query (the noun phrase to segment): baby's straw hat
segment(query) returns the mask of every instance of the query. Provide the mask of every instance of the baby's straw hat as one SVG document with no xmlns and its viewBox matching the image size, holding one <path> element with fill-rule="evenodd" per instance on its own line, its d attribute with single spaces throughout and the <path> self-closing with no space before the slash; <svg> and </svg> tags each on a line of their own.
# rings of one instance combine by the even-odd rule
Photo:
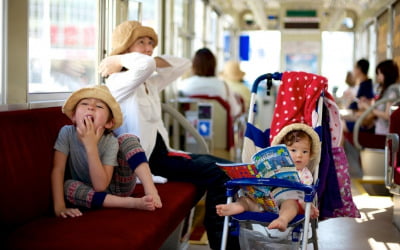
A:
<svg viewBox="0 0 400 250">
<path fill-rule="evenodd" d="M 76 106 L 80 100 L 87 98 L 95 98 L 100 100 L 107 104 L 112 113 L 113 117 L 114 123 L 112 130 L 117 128 L 121 126 L 123 119 L 123 117 L 119 103 L 115 99 L 112 95 L 107 86 L 103 85 L 93 85 L 95 86 L 84 87 L 72 93 L 65 102 L 62 108 L 62 112 L 68 117 L 72 119 Z"/>
<path fill-rule="evenodd" d="M 282 144 L 282 141 L 285 136 L 292 131 L 300 130 L 304 132 L 309 135 L 312 141 L 312 147 L 311 149 L 312 153 L 311 158 L 312 162 L 309 166 L 311 171 L 314 171 L 315 169 L 319 164 L 320 157 L 321 151 L 321 144 L 319 136 L 312 127 L 302 123 L 295 123 L 288 125 L 281 129 L 281 130 L 273 139 L 271 143 L 271 146 L 275 145 Z"/>
<path fill-rule="evenodd" d="M 156 47 L 158 42 L 158 37 L 154 30 L 150 27 L 142 26 L 140 22 L 134 21 L 125 21 L 118 25 L 113 32 L 112 37 L 112 50 L 109 56 L 121 54 L 125 52 L 138 38 L 143 37 L 150 37 L 154 42 L 154 47 Z"/>
<path fill-rule="evenodd" d="M 242 80 L 245 74 L 240 68 L 239 62 L 235 61 L 229 61 L 224 64 L 224 69 L 221 73 L 222 78 L 233 81 L 238 81 Z"/>
</svg>

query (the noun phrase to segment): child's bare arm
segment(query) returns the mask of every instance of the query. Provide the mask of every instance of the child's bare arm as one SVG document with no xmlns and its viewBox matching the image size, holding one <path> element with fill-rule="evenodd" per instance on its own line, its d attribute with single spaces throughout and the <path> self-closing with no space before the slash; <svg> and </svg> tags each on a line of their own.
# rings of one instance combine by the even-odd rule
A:
<svg viewBox="0 0 400 250">
<path fill-rule="evenodd" d="M 67 156 L 63 153 L 59 151 L 55 151 L 54 156 L 54 163 L 51 175 L 52 193 L 53 196 L 54 210 L 56 216 L 60 216 L 65 218 L 70 217 L 75 217 L 83 214 L 77 209 L 66 208 L 64 196 L 64 177 L 66 164 L 67 160 Z"/>
<path fill-rule="evenodd" d="M 109 185 L 112 177 L 113 171 L 113 166 L 103 165 L 100 159 L 98 151 L 98 143 L 104 132 L 104 128 L 99 128 L 95 130 L 93 122 L 90 118 L 86 117 L 84 121 L 77 121 L 77 129 L 78 135 L 83 144 L 84 144 L 87 156 L 89 168 L 89 172 L 93 187 L 95 191 L 100 192 L 104 191 Z"/>
<path fill-rule="evenodd" d="M 149 166 L 147 162 L 143 162 L 135 169 L 135 173 L 140 180 L 143 185 L 144 189 L 146 195 L 150 195 L 153 196 L 155 205 L 156 208 L 160 208 L 162 207 L 162 203 L 157 190 L 154 184 Z"/>
</svg>

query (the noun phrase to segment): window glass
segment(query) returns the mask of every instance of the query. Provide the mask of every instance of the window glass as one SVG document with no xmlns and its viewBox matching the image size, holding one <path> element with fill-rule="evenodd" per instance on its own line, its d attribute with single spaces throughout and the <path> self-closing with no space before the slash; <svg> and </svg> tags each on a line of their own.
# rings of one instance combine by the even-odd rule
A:
<svg viewBox="0 0 400 250">
<path fill-rule="evenodd" d="M 128 20 L 134 20 L 141 21 L 142 25 L 151 27 L 156 31 L 157 35 L 160 35 L 159 19 L 161 16 L 159 5 L 160 6 L 159 0 L 141 0 L 141 10 L 139 10 L 139 1 L 135 0 L 129 0 L 128 5 Z M 160 47 L 160 38 L 159 40 L 159 44 L 156 49 L 156 52 Z M 142 20 L 138 20 L 140 15 Z"/>
<path fill-rule="evenodd" d="M 208 28 L 209 32 L 206 33 L 207 37 L 207 46 L 214 52 L 218 51 L 217 50 L 218 44 L 218 20 L 218 16 L 216 12 L 210 8 L 207 8 L 207 16 Z"/>
<path fill-rule="evenodd" d="M 354 44 L 354 34 L 351 32 L 322 32 L 322 63 L 321 67 L 322 75 L 329 79 L 329 87 L 330 91 L 335 93 L 338 97 L 342 96 L 343 92 L 347 87 L 345 80 L 347 72 L 353 70 L 353 46 L 348 46 Z"/>
<path fill-rule="evenodd" d="M 240 35 L 249 36 L 249 49 L 248 54 L 249 61 L 241 61 L 241 69 L 246 73 L 244 79 L 251 84 L 257 77 L 268 72 L 275 72 L 280 71 L 281 51 L 281 31 L 249 31 L 241 33 Z"/>
<path fill-rule="evenodd" d="M 96 77 L 97 39 L 97 29 L 96 25 L 97 17 L 97 1 L 89 0 L 29 0 L 29 93 L 52 92 L 67 92 L 72 91 L 89 84 L 95 84 Z"/>
<path fill-rule="evenodd" d="M 184 18 L 184 6 L 184 1 L 182 0 L 177 0 L 175 1 L 174 2 L 174 8 L 173 6 L 174 15 L 172 16 L 173 20 L 173 26 L 172 24 L 173 34 L 173 54 L 177 56 L 183 56 L 185 48 L 184 37 L 179 36 L 186 31 L 185 27 Z"/>
<path fill-rule="evenodd" d="M 364 29 L 360 32 L 356 33 L 356 41 L 357 47 L 356 45 L 355 58 L 357 59 L 364 58 L 368 58 L 368 28 Z"/>
<path fill-rule="evenodd" d="M 393 56 L 394 62 L 395 60 L 399 66 L 400 64 L 400 2 L 398 2 L 394 5 L 393 22 L 393 34 L 392 38 L 393 52 Z"/>
<path fill-rule="evenodd" d="M 388 20 L 389 15 L 389 11 L 385 11 L 382 15 L 379 16 L 377 22 L 378 26 L 377 33 L 377 52 L 376 56 L 377 58 L 377 62 L 384 61 L 387 57 L 387 48 L 388 42 L 387 38 L 389 30 L 389 22 L 388 24 L 389 18 Z"/>
<path fill-rule="evenodd" d="M 4 78 L 5 58 L 4 51 L 4 38 L 5 40 L 4 31 L 4 12 L 5 10 L 4 1 L 1 1 L 0 4 L 0 105 L 3 104 L 4 104 L 4 97 L 3 99 L 5 83 Z"/>
<path fill-rule="evenodd" d="M 369 33 L 369 55 L 368 57 L 370 65 L 369 76 L 373 79 L 375 79 L 375 71 L 377 52 L 377 40 L 376 27 L 374 23 L 373 23 L 368 27 Z"/>
<path fill-rule="evenodd" d="M 197 0 L 195 1 L 195 5 L 194 7 L 195 11 L 194 16 L 195 14 L 194 23 L 194 31 L 195 35 L 194 44 L 194 49 L 195 51 L 203 47 L 204 47 L 203 40 L 204 17 L 204 8 L 205 8 L 203 0 Z"/>
</svg>

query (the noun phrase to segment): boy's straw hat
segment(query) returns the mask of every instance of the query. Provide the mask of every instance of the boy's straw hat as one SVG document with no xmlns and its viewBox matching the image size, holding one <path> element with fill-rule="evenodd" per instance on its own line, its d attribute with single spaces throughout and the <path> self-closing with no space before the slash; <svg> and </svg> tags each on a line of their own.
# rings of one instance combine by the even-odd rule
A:
<svg viewBox="0 0 400 250">
<path fill-rule="evenodd" d="M 312 171 L 318 166 L 321 152 L 321 144 L 319 136 L 312 127 L 302 123 L 295 123 L 288 125 L 281 129 L 281 130 L 273 139 L 271 143 L 271 146 L 281 144 L 283 139 L 289 132 L 297 130 L 300 130 L 304 132 L 310 136 L 312 141 L 312 147 L 311 149 L 312 153 L 311 158 L 313 161 L 311 165 L 310 163 L 310 170 Z"/>
<path fill-rule="evenodd" d="M 224 64 L 224 69 L 221 73 L 222 78 L 228 80 L 234 81 L 238 81 L 242 80 L 245 74 L 240 68 L 239 62 L 235 61 L 229 61 Z"/>
<path fill-rule="evenodd" d="M 72 119 L 76 106 L 80 100 L 87 98 L 95 98 L 100 100 L 107 104 L 112 113 L 113 117 L 114 123 L 112 130 L 117 128 L 121 126 L 123 119 L 123 117 L 119 103 L 115 99 L 112 95 L 107 86 L 103 85 L 95 85 L 93 86 L 85 87 L 78 90 L 72 93 L 65 102 L 62 108 L 62 112 L 68 117 Z"/>
<path fill-rule="evenodd" d="M 134 21 L 125 21 L 118 25 L 113 32 L 112 37 L 112 50 L 110 55 L 117 55 L 125 52 L 138 38 L 143 37 L 150 37 L 154 42 L 154 47 L 156 47 L 158 42 L 158 38 L 156 32 L 150 27 L 142 26 L 140 22 Z"/>
</svg>

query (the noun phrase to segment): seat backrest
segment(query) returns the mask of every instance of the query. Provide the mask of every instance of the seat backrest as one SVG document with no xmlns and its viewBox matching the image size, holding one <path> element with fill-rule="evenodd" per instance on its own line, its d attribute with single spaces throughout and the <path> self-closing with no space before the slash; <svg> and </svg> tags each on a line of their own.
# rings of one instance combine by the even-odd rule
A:
<svg viewBox="0 0 400 250">
<path fill-rule="evenodd" d="M 21 224 L 34 218 L 48 213 L 52 211 L 50 174 L 53 162 L 53 147 L 59 131 L 62 126 L 66 124 L 70 124 L 70 120 L 62 113 L 60 107 L 13 111 L 0 112 L 0 199 L 2 204 L 0 207 L 0 224 L 10 226 Z"/>
<path fill-rule="evenodd" d="M 224 148 L 229 151 L 233 146 L 234 142 L 233 123 L 233 119 L 231 115 L 231 111 L 230 104 L 225 100 L 219 96 L 197 95 L 193 95 L 189 97 L 191 98 L 198 99 L 206 101 L 214 101 L 220 105 L 225 111 L 225 118 L 227 119 L 221 119 L 220 114 L 220 113 L 215 112 L 213 121 L 217 125 L 226 121 L 224 125 L 221 130 L 222 131 L 214 131 L 214 135 L 220 137 L 225 131 L 226 137 L 222 138 L 217 138 L 219 139 L 214 141 L 217 145 L 213 144 L 217 147 L 215 148 Z M 221 147 L 219 145 L 221 142 L 225 145 Z M 227 138 L 224 140 L 222 139 Z"/>
<path fill-rule="evenodd" d="M 389 132 L 398 134 L 400 137 L 400 108 L 396 109 L 391 115 L 390 119 L 390 123 Z M 400 185 L 400 149 L 397 153 L 396 162 L 394 163 L 396 167 L 395 171 L 394 172 L 394 182 L 399 185 Z"/>
</svg>

